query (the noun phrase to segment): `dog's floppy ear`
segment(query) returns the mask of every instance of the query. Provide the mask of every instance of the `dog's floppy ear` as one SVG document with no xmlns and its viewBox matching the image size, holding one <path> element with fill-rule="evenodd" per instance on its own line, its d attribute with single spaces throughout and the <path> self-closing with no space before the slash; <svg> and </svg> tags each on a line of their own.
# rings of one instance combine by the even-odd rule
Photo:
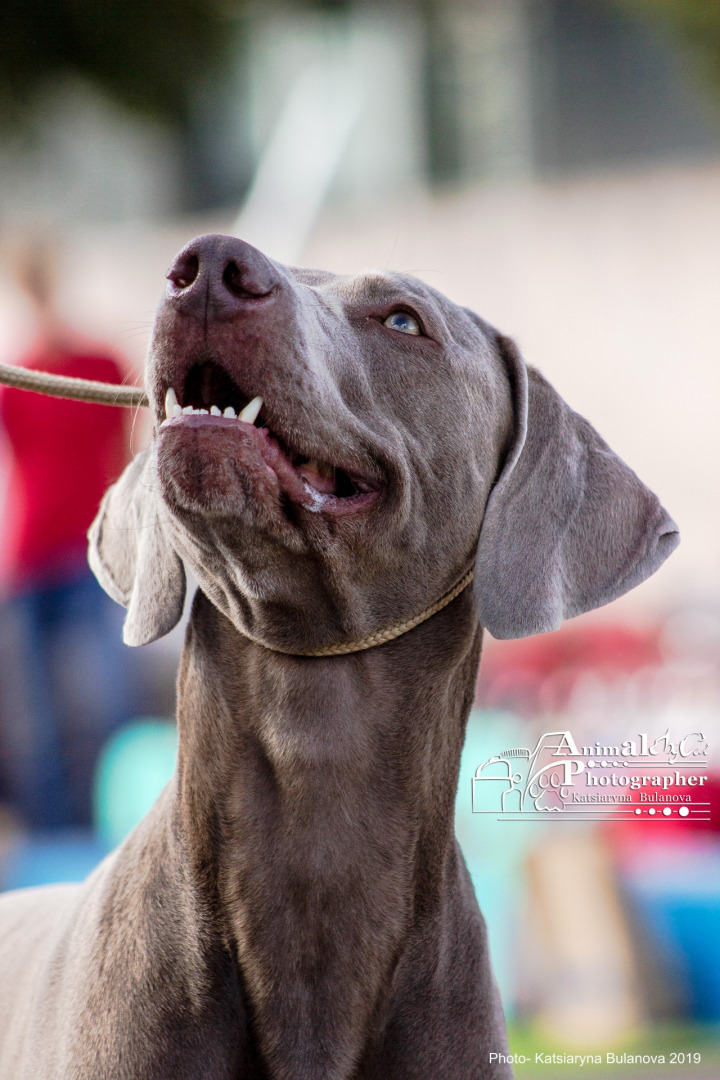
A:
<svg viewBox="0 0 720 1080">
<path fill-rule="evenodd" d="M 89 563 L 100 584 L 111 597 L 128 609 L 123 630 L 123 639 L 127 645 L 143 645 L 167 634 L 181 619 L 185 595 L 186 583 L 183 564 L 171 544 L 169 527 L 163 522 L 167 515 L 157 491 L 158 479 L 150 450 L 136 456 L 119 479 L 105 494 L 97 516 L 89 531 Z"/>
<path fill-rule="evenodd" d="M 677 527 L 654 495 L 612 451 L 585 419 L 573 412 L 540 374 L 527 368 L 514 342 L 497 334 L 496 342 L 506 364 L 514 398 L 515 432 L 504 466 L 487 504 L 479 540 L 475 578 L 480 621 L 495 638 L 518 638 L 557 629 L 565 619 L 605 604 L 625 593 L 656 571 L 680 541 Z"/>
</svg>

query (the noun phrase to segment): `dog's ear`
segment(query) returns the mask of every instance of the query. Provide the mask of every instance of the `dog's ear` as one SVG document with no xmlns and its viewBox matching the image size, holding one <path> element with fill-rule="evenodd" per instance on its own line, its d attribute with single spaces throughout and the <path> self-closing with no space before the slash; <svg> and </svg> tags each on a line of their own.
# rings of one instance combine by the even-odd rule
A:
<svg viewBox="0 0 720 1080">
<path fill-rule="evenodd" d="M 558 629 L 563 620 L 605 604 L 628 591 L 656 571 L 679 543 L 678 528 L 654 495 L 612 451 L 585 419 L 573 412 L 540 374 L 527 368 L 514 342 L 497 334 L 496 343 L 505 362 L 514 398 L 515 433 L 501 473 L 488 500 L 479 539 L 475 578 L 480 620 L 495 638 L 517 638 Z"/>
<path fill-rule="evenodd" d="M 186 584 L 183 564 L 172 546 L 168 527 L 164 522 L 167 515 L 157 491 L 158 480 L 150 450 L 136 456 L 119 479 L 105 494 L 97 516 L 89 531 L 89 563 L 100 584 L 111 597 L 128 609 L 123 630 L 123 639 L 127 645 L 144 645 L 166 635 L 180 621 L 184 603 Z"/>
</svg>

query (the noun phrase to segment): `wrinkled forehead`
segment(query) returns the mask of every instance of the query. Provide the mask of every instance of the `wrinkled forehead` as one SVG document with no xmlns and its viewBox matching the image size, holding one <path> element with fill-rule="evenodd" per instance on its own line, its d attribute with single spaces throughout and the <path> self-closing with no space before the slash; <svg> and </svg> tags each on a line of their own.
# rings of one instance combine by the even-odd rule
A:
<svg viewBox="0 0 720 1080">
<path fill-rule="evenodd" d="M 430 333 L 440 341 L 453 341 L 469 346 L 484 345 L 489 351 L 492 328 L 438 291 L 414 276 L 373 268 L 363 270 L 353 275 L 340 275 L 318 270 L 292 268 L 291 273 L 296 282 L 311 289 L 319 302 L 339 313 L 343 312 L 348 315 L 372 312 L 379 313 L 394 306 L 407 305 L 422 317 Z"/>
</svg>

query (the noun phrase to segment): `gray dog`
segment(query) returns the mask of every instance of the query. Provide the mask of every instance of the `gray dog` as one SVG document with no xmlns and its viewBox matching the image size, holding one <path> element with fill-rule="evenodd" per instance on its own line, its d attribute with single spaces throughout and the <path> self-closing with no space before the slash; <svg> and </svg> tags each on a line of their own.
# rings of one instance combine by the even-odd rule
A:
<svg viewBox="0 0 720 1080">
<path fill-rule="evenodd" d="M 237 239 L 205 235 L 176 258 L 156 320 L 146 378 L 156 421 L 152 450 L 139 455 L 107 494 L 91 533 L 90 561 L 105 590 L 128 609 L 124 639 L 136 646 L 165 635 L 182 616 L 186 565 L 198 581 L 179 677 L 177 774 L 146 819 L 84 884 L 12 893 L 0 901 L 0 1077 L 4 1080 L 464 1080 L 507 1077 L 505 1034 L 481 918 L 453 831 L 453 806 L 465 723 L 473 697 L 483 626 L 502 639 L 550 631 L 567 618 L 612 600 L 654 572 L 677 544 L 677 530 L 652 493 L 493 328 L 415 279 L 381 272 L 347 277 L 280 266 Z"/>
</svg>

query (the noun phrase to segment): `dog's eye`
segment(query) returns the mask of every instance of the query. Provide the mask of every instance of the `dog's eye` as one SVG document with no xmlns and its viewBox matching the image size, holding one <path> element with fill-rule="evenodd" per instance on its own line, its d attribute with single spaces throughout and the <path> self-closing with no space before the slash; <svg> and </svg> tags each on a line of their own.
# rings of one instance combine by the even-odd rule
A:
<svg viewBox="0 0 720 1080">
<path fill-rule="evenodd" d="M 405 311 L 394 311 L 384 320 L 383 325 L 398 332 L 414 335 L 421 335 L 422 332 L 418 320 L 412 315 Z"/>
</svg>

